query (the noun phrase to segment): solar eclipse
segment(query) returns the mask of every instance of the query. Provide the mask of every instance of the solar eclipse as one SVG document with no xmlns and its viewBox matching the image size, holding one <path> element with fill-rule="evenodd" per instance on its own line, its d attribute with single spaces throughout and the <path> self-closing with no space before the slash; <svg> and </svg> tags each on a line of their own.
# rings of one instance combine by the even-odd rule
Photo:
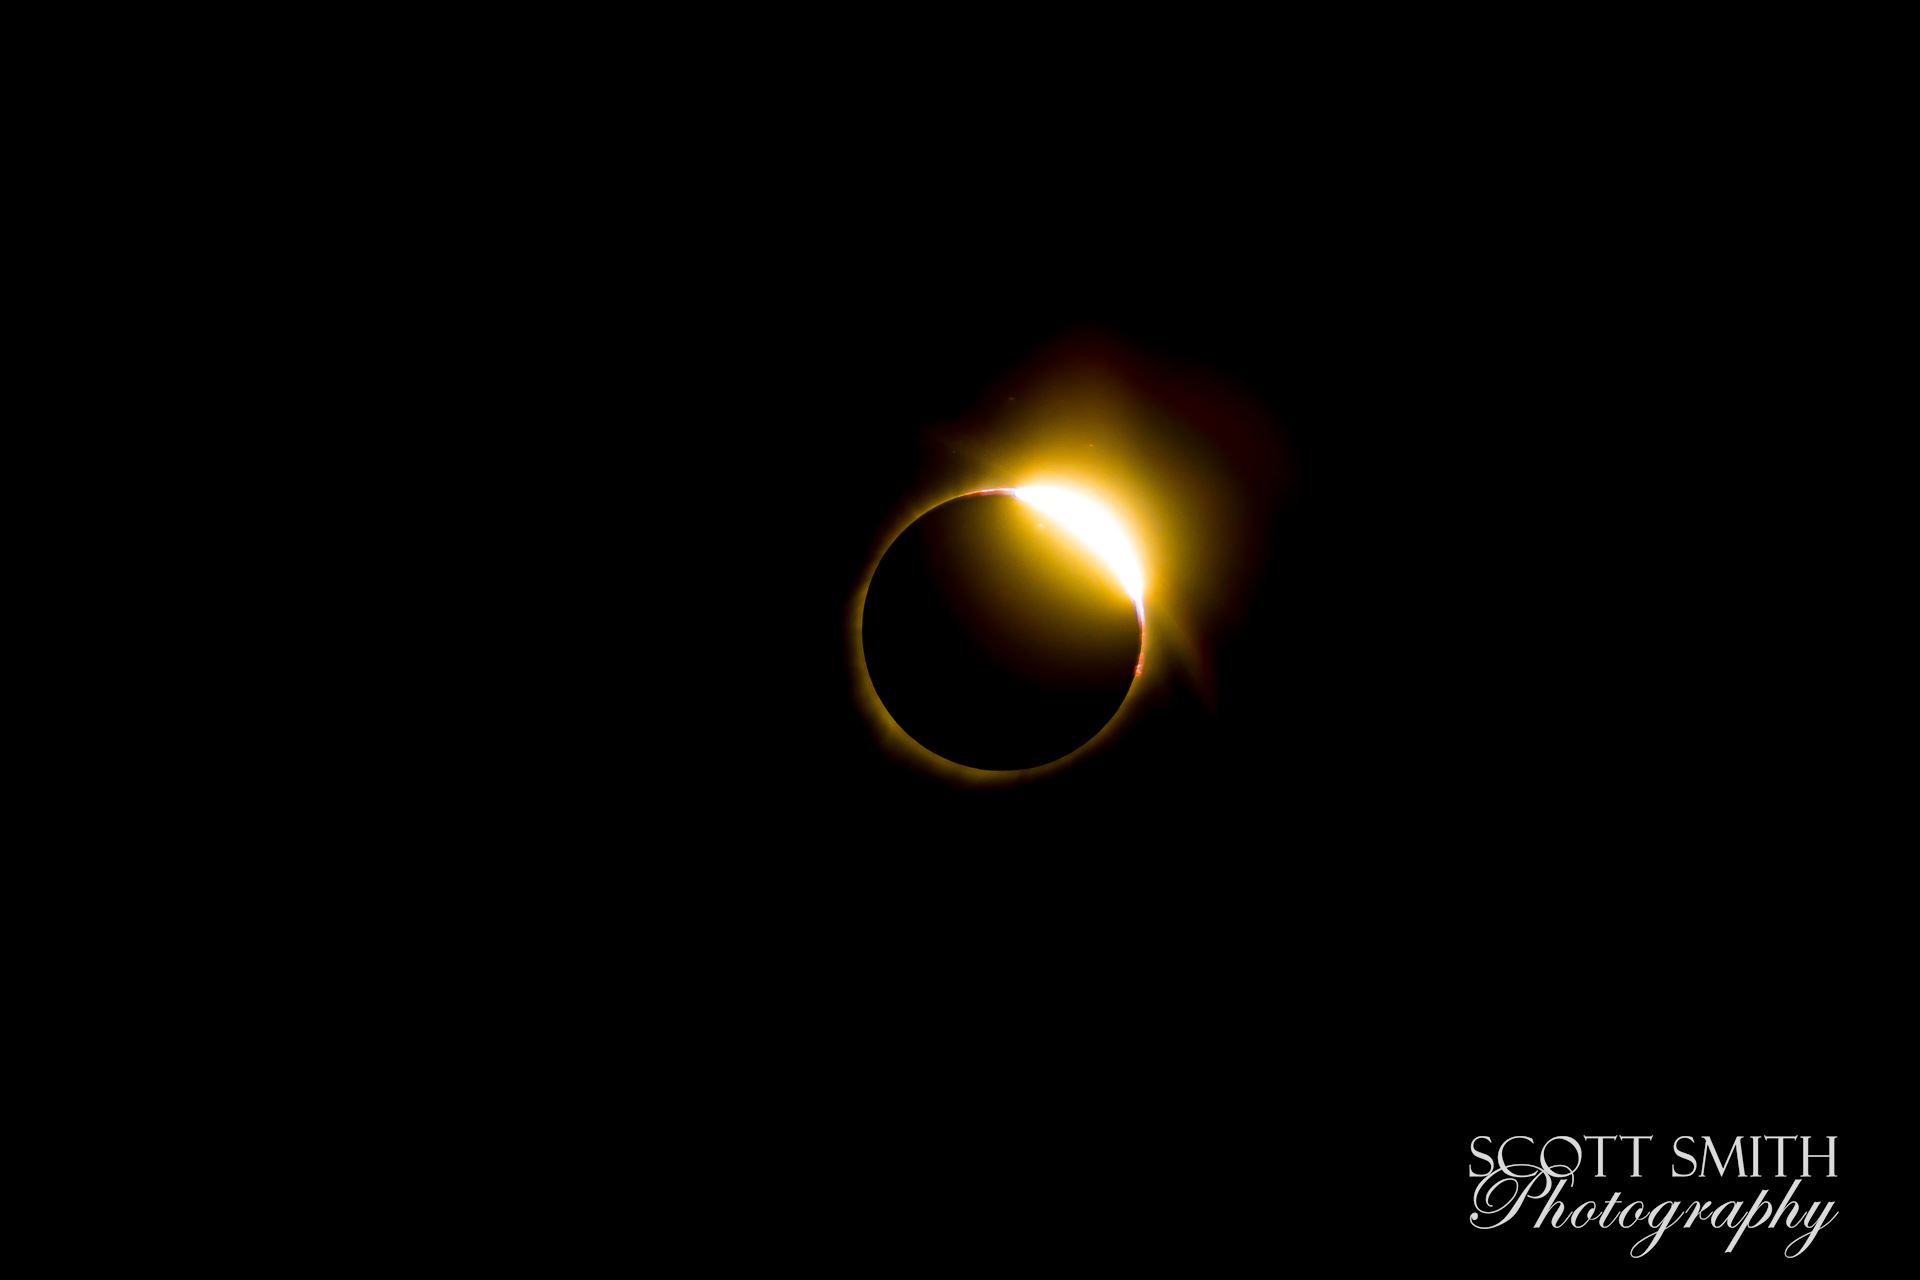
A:
<svg viewBox="0 0 1920 1280">
<path fill-rule="evenodd" d="M 1095 737 L 1119 709 L 1145 661 L 1145 579 L 1131 541 L 1110 511 L 1072 488 L 1044 485 L 980 490 L 957 496 L 922 514 L 897 536 L 879 560 L 867 589 L 861 613 L 862 654 L 874 691 L 891 720 L 914 741 L 948 762 L 980 770 L 1024 770 L 1057 761 Z"/>
<path fill-rule="evenodd" d="M 1163 753 L 1215 710 L 1215 646 L 1254 595 L 1266 527 L 1289 469 L 1276 432 L 1256 403 L 1209 371 L 1171 364 L 1098 334 L 1059 338 L 986 386 L 970 409 L 915 426 L 903 408 L 884 486 L 876 485 L 863 560 L 846 599 L 846 685 L 859 721 L 885 768 L 955 789 L 1079 786 Z M 885 490 L 898 496 L 882 514 Z"/>
</svg>

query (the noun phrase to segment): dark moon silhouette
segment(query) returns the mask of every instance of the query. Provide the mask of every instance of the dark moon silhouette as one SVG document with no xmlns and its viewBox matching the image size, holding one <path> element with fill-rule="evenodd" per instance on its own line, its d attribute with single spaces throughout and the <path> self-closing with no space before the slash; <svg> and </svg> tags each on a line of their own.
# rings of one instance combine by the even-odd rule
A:
<svg viewBox="0 0 1920 1280">
<path fill-rule="evenodd" d="M 1037 766 L 1066 755 L 1093 737 L 1118 710 L 1135 676 L 1142 649 L 1141 627 L 1134 603 L 1103 562 L 1043 512 L 1008 494 L 986 493 L 955 498 L 926 513 L 900 534 L 885 552 L 869 584 L 862 620 L 863 649 L 870 679 L 889 714 L 908 735 L 943 758 L 982 769 L 1007 770 Z"/>
</svg>

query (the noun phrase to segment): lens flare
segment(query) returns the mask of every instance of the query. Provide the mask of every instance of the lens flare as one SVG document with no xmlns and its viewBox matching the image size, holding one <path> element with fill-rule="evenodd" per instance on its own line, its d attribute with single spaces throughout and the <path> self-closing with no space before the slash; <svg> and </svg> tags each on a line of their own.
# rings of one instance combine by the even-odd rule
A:
<svg viewBox="0 0 1920 1280">
<path fill-rule="evenodd" d="M 1055 521 L 1098 556 L 1115 575 L 1137 609 L 1143 607 L 1144 583 L 1140 562 L 1128 538 L 1118 523 L 1104 508 L 1079 493 L 1052 485 L 1015 487 L 1009 491 L 1019 500 L 1033 506 Z"/>
</svg>

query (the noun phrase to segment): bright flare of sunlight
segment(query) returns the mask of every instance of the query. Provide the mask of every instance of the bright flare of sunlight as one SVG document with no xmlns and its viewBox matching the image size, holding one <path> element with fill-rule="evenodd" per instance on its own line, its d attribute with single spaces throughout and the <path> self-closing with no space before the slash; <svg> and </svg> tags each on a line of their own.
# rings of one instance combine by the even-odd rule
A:
<svg viewBox="0 0 1920 1280">
<path fill-rule="evenodd" d="M 1114 573 L 1136 606 L 1143 605 L 1144 583 L 1140 562 L 1127 536 L 1113 516 L 1098 504 L 1078 493 L 1057 486 L 1020 486 L 1011 490 L 1016 498 L 1034 507 L 1059 524 L 1096 554 Z"/>
</svg>

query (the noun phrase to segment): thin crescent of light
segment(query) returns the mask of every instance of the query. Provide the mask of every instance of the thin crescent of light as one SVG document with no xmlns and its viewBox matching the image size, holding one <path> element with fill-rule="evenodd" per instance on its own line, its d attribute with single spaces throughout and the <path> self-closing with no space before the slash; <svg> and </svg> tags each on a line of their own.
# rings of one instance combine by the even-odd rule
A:
<svg viewBox="0 0 1920 1280">
<path fill-rule="evenodd" d="M 1094 553 L 1113 573 L 1138 612 L 1144 605 L 1144 577 L 1139 560 L 1124 530 L 1108 511 L 1092 500 L 1074 491 L 1049 485 L 983 490 L 977 492 L 1007 494 L 1034 507 L 1053 520 Z"/>
</svg>

